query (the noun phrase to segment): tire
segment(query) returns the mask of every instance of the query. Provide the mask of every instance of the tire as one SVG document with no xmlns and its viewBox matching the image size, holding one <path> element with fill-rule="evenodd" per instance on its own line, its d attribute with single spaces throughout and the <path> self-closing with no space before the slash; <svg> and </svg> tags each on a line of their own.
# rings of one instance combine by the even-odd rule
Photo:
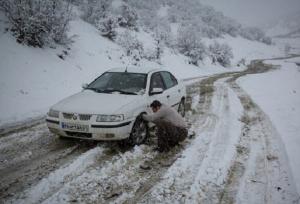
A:
<svg viewBox="0 0 300 204">
<path fill-rule="evenodd" d="M 183 117 L 185 116 L 185 101 L 183 98 L 179 104 L 178 109 L 179 110 L 177 110 L 179 114 Z"/>
<path fill-rule="evenodd" d="M 132 130 L 128 139 L 129 144 L 132 145 L 139 145 L 143 144 L 149 135 L 149 131 L 147 123 L 139 117 L 138 117 L 135 122 L 132 128 Z"/>
</svg>

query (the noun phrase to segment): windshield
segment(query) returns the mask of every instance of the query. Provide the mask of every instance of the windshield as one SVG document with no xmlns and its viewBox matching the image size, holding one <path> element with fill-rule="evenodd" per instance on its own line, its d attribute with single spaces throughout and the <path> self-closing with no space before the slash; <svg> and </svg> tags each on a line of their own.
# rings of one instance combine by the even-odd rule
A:
<svg viewBox="0 0 300 204">
<path fill-rule="evenodd" d="M 146 84 L 146 79 L 147 75 L 145 74 L 136 73 L 120 72 L 106 72 L 90 84 L 87 88 L 98 92 L 109 93 L 118 92 L 122 94 L 142 94 L 145 92 Z"/>
</svg>

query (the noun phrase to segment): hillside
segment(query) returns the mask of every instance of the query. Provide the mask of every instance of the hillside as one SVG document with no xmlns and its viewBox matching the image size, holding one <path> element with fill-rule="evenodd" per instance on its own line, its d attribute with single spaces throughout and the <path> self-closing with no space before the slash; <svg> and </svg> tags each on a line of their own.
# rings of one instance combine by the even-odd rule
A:
<svg viewBox="0 0 300 204">
<path fill-rule="evenodd" d="M 300 15 L 299 13 L 292 13 L 290 14 L 285 16 L 277 19 L 267 25 L 265 29 L 267 34 L 270 36 L 275 37 L 287 38 L 289 37 L 291 38 L 300 37 L 300 25 L 299 21 Z"/>
</svg>

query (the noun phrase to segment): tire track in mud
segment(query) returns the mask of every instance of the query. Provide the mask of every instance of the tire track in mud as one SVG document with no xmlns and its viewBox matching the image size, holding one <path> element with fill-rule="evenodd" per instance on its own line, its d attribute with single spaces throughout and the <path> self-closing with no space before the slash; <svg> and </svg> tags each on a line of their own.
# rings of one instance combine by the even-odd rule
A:
<svg viewBox="0 0 300 204">
<path fill-rule="evenodd" d="M 53 135 L 46 135 L 46 140 L 41 140 L 39 136 L 43 135 L 46 131 L 42 124 L 41 131 L 36 138 L 27 144 L 23 144 L 13 137 L 18 131 L 0 137 L 0 141 L 5 141 L 0 148 L 0 162 L 22 155 L 23 152 L 13 152 L 20 148 L 24 150 L 28 148 L 32 155 L 14 163 L 4 162 L 0 170 L 1 175 L 0 184 L 0 203 L 8 200 L 13 202 L 25 195 L 20 192 L 30 190 L 32 186 L 38 184 L 41 179 L 47 178 L 50 174 L 70 165 L 74 161 L 82 156 L 86 152 L 93 151 L 96 146 L 104 151 L 94 159 L 91 164 L 86 166 L 83 170 L 74 174 L 66 174 L 61 183 L 54 183 L 35 203 L 67 203 L 71 202 L 92 203 L 153 203 L 151 192 L 153 188 L 161 183 L 163 177 L 176 161 L 183 157 L 183 152 L 196 140 L 193 136 L 166 154 L 159 154 L 150 149 L 155 145 L 153 140 L 150 144 L 137 147 L 132 150 L 121 150 L 116 146 L 93 144 L 79 142 L 74 140 L 64 141 L 53 139 Z M 266 116 L 241 89 L 235 82 L 238 78 L 248 74 L 261 73 L 274 69 L 274 67 L 265 64 L 261 61 L 257 60 L 251 63 L 246 71 L 219 74 L 206 78 L 187 87 L 187 101 L 186 108 L 192 113 L 187 115 L 191 130 L 198 129 L 205 131 L 213 129 L 218 121 L 218 117 L 210 111 L 212 107 L 213 100 L 216 90 L 215 82 L 222 79 L 231 78 L 226 81 L 239 98 L 244 109 L 244 116 L 240 119 L 244 123 L 238 146 L 236 146 L 236 157 L 231 166 L 225 181 L 221 186 L 209 186 L 212 191 L 211 195 L 218 203 L 232 203 L 237 202 L 237 194 L 245 200 L 254 195 L 247 195 L 247 190 L 256 188 L 263 193 L 260 199 L 265 203 L 278 199 L 289 199 L 294 197 L 289 181 L 288 169 L 281 170 L 285 163 L 281 163 L 281 155 L 275 154 L 279 147 L 273 148 L 273 135 L 266 130 L 272 131 L 272 125 Z M 200 157 L 186 184 L 191 184 L 197 173 L 197 168 L 201 168 L 202 162 L 204 158 Z M 276 183 L 266 185 L 270 180 L 268 174 L 276 176 L 284 176 L 284 185 Z M 207 139 L 201 148 L 203 157 L 209 149 L 211 140 Z M 250 162 L 258 167 L 252 172 L 248 172 L 247 168 Z M 200 95 L 198 104 L 192 108 L 193 97 Z M 182 192 L 179 196 L 183 204 L 189 202 Z M 258 136 L 252 139 L 252 133 L 263 129 L 264 131 Z M 257 175 L 248 181 L 244 176 L 251 174 Z M 259 150 L 257 154 L 249 155 L 254 147 Z M 165 191 L 166 197 L 174 197 L 171 191 Z M 226 93 L 221 91 L 219 99 L 226 98 Z M 20 134 L 26 137 L 32 133 L 26 133 L 21 129 Z M 172 189 L 177 184 L 176 183 L 168 185 Z M 39 125 L 30 128 L 39 129 Z M 252 145 L 256 142 L 264 145 Z M 261 124 L 257 129 L 252 127 Z M 273 186 L 282 188 L 279 191 Z M 190 187 L 184 191 L 190 191 Z M 270 195 L 276 195 L 273 199 Z"/>
<path fill-rule="evenodd" d="M 186 106 L 187 110 L 191 111 L 193 114 L 188 116 L 188 123 L 194 125 L 189 129 L 201 129 L 204 131 L 211 128 L 215 126 L 216 122 L 216 116 L 209 111 L 211 109 L 213 93 L 214 93 L 214 82 L 231 74 L 225 73 L 223 74 L 219 74 L 215 76 L 204 79 L 200 82 L 195 83 L 187 87 L 187 102 Z M 182 152 L 193 142 L 195 138 L 190 138 L 190 140 L 186 140 L 181 147 L 174 148 L 172 151 L 165 155 L 160 154 L 148 163 L 152 164 L 151 169 L 145 171 L 145 176 L 149 177 L 146 180 L 136 192 L 134 196 L 123 203 L 155 203 L 155 199 L 149 194 L 154 186 L 160 183 L 161 180 L 164 175 L 177 159 L 180 159 L 182 156 Z M 194 96 L 199 94 L 201 95 L 195 109 L 192 110 L 192 100 Z M 208 148 L 207 147 L 203 147 L 203 158 Z M 169 186 L 174 187 L 174 183 Z M 199 162 L 201 163 L 201 158 L 199 158 Z M 208 144 L 209 140 L 204 143 Z M 220 95 L 221 98 L 225 96 Z M 168 165 L 164 165 L 165 162 Z"/>
<path fill-rule="evenodd" d="M 274 144 L 270 145 L 269 137 L 273 134 L 265 130 L 272 128 L 272 124 L 267 117 L 254 103 L 249 96 L 242 92 L 235 82 L 237 78 L 250 74 L 255 74 L 267 72 L 278 68 L 272 65 L 264 64 L 262 60 L 254 60 L 245 71 L 220 74 L 210 77 L 190 86 L 188 90 L 188 96 L 187 101 L 192 101 L 192 97 L 198 92 L 201 96 L 196 110 L 194 110 L 194 114 L 190 116 L 190 123 L 198 121 L 198 128 L 210 129 L 215 126 L 215 122 L 209 123 L 208 120 L 213 119 L 208 110 L 209 110 L 212 104 L 212 98 L 216 88 L 214 85 L 217 80 L 228 78 L 227 82 L 230 88 L 234 91 L 244 110 L 244 116 L 240 119 L 243 124 L 236 148 L 236 152 L 230 165 L 221 172 L 225 178 L 224 182 L 217 185 L 210 183 L 207 189 L 211 192 L 207 198 L 195 197 L 193 202 L 203 201 L 203 203 L 233 203 L 241 201 L 236 199 L 237 195 L 243 194 L 240 189 L 241 188 L 247 193 L 252 192 L 252 195 L 246 195 L 243 201 L 252 201 L 247 199 L 250 197 L 256 197 L 253 202 L 271 203 L 283 201 L 284 202 L 297 202 L 298 196 L 292 183 L 290 175 L 288 173 L 288 167 L 283 168 L 285 164 L 283 159 L 275 159 L 270 148 L 279 144 Z M 153 187 L 159 185 L 163 177 L 170 167 L 165 168 L 161 167 L 153 168 L 154 171 L 159 172 L 146 179 L 145 185 L 140 187 L 136 192 L 135 196 L 124 203 L 158 203 L 162 201 L 174 202 L 168 198 L 176 198 L 175 201 L 181 203 L 186 203 L 191 201 L 185 198 L 184 194 L 175 195 L 174 186 L 177 182 L 169 183 L 164 190 L 163 200 L 157 200 L 157 195 L 150 195 Z M 255 186 L 249 187 L 244 187 L 243 181 L 249 183 L 249 179 L 244 181 L 246 173 L 250 174 L 253 173 L 257 177 L 250 178 L 250 182 L 255 183 Z M 180 151 L 176 152 L 175 160 L 181 158 L 183 150 L 189 147 L 193 140 L 189 140 Z M 254 172 L 249 173 L 247 163 L 250 159 L 255 167 Z M 269 179 L 269 174 L 279 179 L 277 185 L 269 186 L 273 181 Z M 253 140 L 263 145 L 254 145 L 252 141 Z M 266 127 L 256 127 L 255 124 L 261 124 Z M 253 133 L 259 132 L 258 136 L 253 138 Z M 201 157 L 199 167 L 203 169 Z M 209 149 L 203 148 L 203 155 Z M 189 102 L 186 107 L 190 109 L 191 103 Z M 256 108 L 256 112 L 251 111 L 254 106 Z M 190 177 L 195 179 L 195 175 Z M 251 155 L 253 150 L 255 154 Z M 171 156 L 166 160 L 170 160 Z M 256 193 L 260 193 L 258 197 Z"/>
<path fill-rule="evenodd" d="M 113 157 L 121 153 L 119 149 L 116 144 L 106 143 L 108 144 L 99 144 L 99 142 L 97 146 L 89 146 L 83 151 L 78 152 L 70 151 L 67 159 L 58 160 L 57 168 L 53 168 L 45 175 L 31 186 L 28 186 L 20 192 L 6 200 L 9 203 L 47 203 L 47 200 L 60 191 L 66 186 L 71 184 L 87 172 L 88 172 L 92 169 L 98 169 L 99 166 L 105 165 L 105 162 L 111 161 Z M 79 194 L 82 192 L 80 191 L 74 194 Z M 116 146 L 117 151 L 113 150 Z"/>
<path fill-rule="evenodd" d="M 237 95 L 244 109 L 244 114 L 241 120 L 244 124 L 239 143 L 236 147 L 236 158 L 232 165 L 223 191 L 220 196 L 220 203 L 298 203 L 299 199 L 295 186 L 292 181 L 292 177 L 285 151 L 279 136 L 268 117 L 253 101 L 250 97 L 236 82 L 237 79 L 248 74 L 253 74 L 262 73 L 277 69 L 277 67 L 263 63 L 263 61 L 254 61 L 244 73 L 240 73 L 227 80 L 227 82 Z"/>
<path fill-rule="evenodd" d="M 69 140 L 65 142 L 58 139 L 48 132 L 45 123 L 39 122 L 15 129 L 10 129 L 8 132 L 2 131 L 0 139 L 2 140 L 0 151 L 1 155 L 0 159 L 1 165 L 0 171 L 1 175 L 0 196 L 0 200 L 5 200 L 15 196 L 34 185 L 54 171 L 64 165 L 71 162 L 83 153 L 95 146 L 91 145 L 82 145 L 78 142 Z M 168 155 L 164 157 L 160 155 L 156 156 L 150 161 L 144 161 L 152 164 L 151 173 L 147 170 L 145 174 L 150 175 L 145 183 L 146 185 L 142 187 L 137 191 L 137 195 L 142 194 L 147 191 L 147 185 L 151 188 L 155 183 L 159 182 L 159 179 L 168 168 L 173 163 L 187 145 L 185 144 L 178 148 L 174 148 Z M 193 88 L 188 88 L 189 95 L 200 93 L 204 97 L 200 97 L 199 105 L 197 113 L 201 115 L 206 114 L 206 109 L 210 106 L 213 93 L 213 82 L 227 74 L 222 74 L 217 76 L 205 79 Z M 205 128 L 210 123 L 214 123 L 214 119 L 211 115 L 207 115 L 207 118 L 197 125 Z M 104 161 L 110 161 L 116 153 L 103 157 Z M 199 119 L 199 116 L 192 118 L 193 114 L 190 120 L 193 121 Z M 187 102 L 187 107 L 189 110 L 189 102 Z M 194 88 L 199 86 L 201 89 Z"/>
<path fill-rule="evenodd" d="M 70 140 L 60 139 L 49 132 L 45 123 L 41 124 L 40 123 L 27 129 L 16 130 L 0 138 L 0 176 L 1 174 L 0 183 L 0 203 L 17 195 L 24 190 L 33 186 L 43 178 L 50 174 L 54 170 L 67 163 L 72 161 L 76 157 L 95 146 L 96 145 L 92 143 Z"/>
<path fill-rule="evenodd" d="M 40 201 L 44 201 L 45 203 L 58 202 L 81 202 L 112 203 L 136 203 L 143 198 L 154 185 L 159 182 L 161 177 L 176 160 L 181 156 L 181 153 L 191 141 L 187 141 L 179 146 L 174 148 L 169 152 L 165 154 L 159 154 L 151 149 L 156 146 L 155 141 L 151 141 L 147 146 L 136 147 L 133 151 L 131 150 L 120 154 L 118 153 L 109 158 L 104 159 L 101 163 L 96 164 L 81 175 L 58 188 Z M 206 113 L 204 109 L 209 108 L 211 102 L 209 98 L 212 97 L 212 85 L 208 86 L 205 81 L 205 84 L 201 84 L 203 96 L 207 96 L 207 99 L 201 99 L 198 111 L 203 114 L 207 114 L 206 120 L 201 120 L 203 121 L 199 126 L 205 127 L 215 122 L 213 116 Z M 199 90 L 191 90 L 189 87 L 190 92 L 189 95 L 198 94 Z M 187 101 L 187 108 L 189 108 L 191 101 L 191 97 Z M 198 120 L 200 116 L 196 116 L 191 122 Z M 62 198 L 67 195 L 66 201 Z M 214 80 L 210 80 L 212 84 Z"/>
</svg>

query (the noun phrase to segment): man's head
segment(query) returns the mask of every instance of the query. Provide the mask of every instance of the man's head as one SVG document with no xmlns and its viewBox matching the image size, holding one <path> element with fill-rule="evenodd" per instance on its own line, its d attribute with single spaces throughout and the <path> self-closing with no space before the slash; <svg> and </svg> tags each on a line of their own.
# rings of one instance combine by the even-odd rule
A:
<svg viewBox="0 0 300 204">
<path fill-rule="evenodd" d="M 158 111 L 160 108 L 162 104 L 157 100 L 154 100 L 150 105 L 150 106 L 152 109 L 152 110 L 154 113 Z"/>
</svg>

